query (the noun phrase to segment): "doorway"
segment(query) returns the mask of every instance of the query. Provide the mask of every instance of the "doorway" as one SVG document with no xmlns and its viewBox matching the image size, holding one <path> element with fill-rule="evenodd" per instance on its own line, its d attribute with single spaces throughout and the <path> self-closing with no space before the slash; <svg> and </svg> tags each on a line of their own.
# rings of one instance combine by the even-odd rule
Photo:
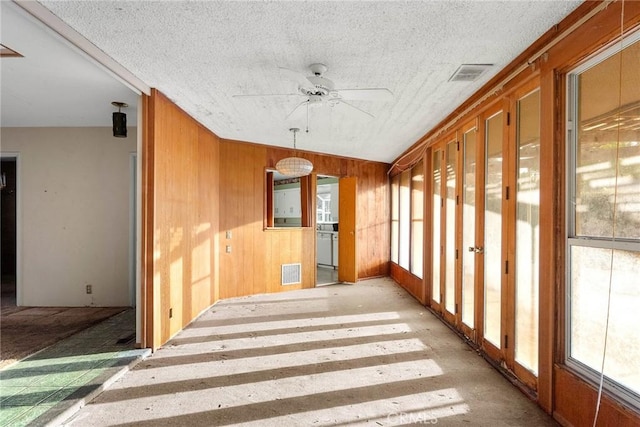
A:
<svg viewBox="0 0 640 427">
<path fill-rule="evenodd" d="M 1 303 L 2 307 L 13 306 L 17 306 L 17 249 L 16 251 L 17 239 L 17 157 L 6 157 L 2 156 L 0 168 L 1 191 L 0 189 L 1 229 L 0 233 L 1 245 L 0 285 L 1 291 Z"/>
<path fill-rule="evenodd" d="M 319 175 L 317 178 L 316 191 L 316 280 L 316 286 L 320 286 L 337 283 L 338 279 L 339 207 L 339 179 L 336 177 Z"/>
</svg>

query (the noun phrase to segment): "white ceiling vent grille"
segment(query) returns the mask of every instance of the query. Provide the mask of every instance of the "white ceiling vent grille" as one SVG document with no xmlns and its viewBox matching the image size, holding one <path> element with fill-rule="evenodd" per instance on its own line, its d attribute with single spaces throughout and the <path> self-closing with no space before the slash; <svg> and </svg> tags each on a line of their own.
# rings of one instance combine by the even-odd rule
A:
<svg viewBox="0 0 640 427">
<path fill-rule="evenodd" d="M 301 263 L 295 264 L 283 264 L 281 267 L 281 285 L 290 285 L 297 284 L 301 283 Z"/>
<path fill-rule="evenodd" d="M 459 67 L 449 79 L 449 81 L 475 81 L 491 67 L 492 67 L 492 64 L 464 64 Z"/>
</svg>

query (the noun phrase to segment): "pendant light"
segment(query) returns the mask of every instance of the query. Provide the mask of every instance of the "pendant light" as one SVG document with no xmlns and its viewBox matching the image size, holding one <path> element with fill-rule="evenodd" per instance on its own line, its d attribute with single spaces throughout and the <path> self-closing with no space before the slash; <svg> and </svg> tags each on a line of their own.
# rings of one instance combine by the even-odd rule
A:
<svg viewBox="0 0 640 427">
<path fill-rule="evenodd" d="M 313 166 L 311 162 L 305 159 L 295 156 L 296 152 L 296 133 L 300 130 L 297 128 L 288 129 L 293 133 L 294 147 L 294 156 L 285 158 L 277 162 L 276 168 L 279 173 L 288 177 L 299 177 L 309 175 L 313 169 Z"/>
<path fill-rule="evenodd" d="M 126 114 L 120 111 L 122 107 L 123 108 L 129 107 L 126 103 L 113 101 L 111 104 L 118 108 L 118 112 L 112 112 L 113 134 L 114 137 L 123 138 L 127 138 L 127 127 Z"/>
</svg>

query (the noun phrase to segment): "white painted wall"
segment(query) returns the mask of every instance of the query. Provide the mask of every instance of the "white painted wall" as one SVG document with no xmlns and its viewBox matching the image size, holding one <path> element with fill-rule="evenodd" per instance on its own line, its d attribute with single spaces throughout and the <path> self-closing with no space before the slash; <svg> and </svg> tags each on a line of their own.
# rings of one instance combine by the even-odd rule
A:
<svg viewBox="0 0 640 427">
<path fill-rule="evenodd" d="M 20 156 L 19 174 L 21 198 L 21 205 L 18 209 L 21 220 L 21 261 L 17 268 L 21 271 L 18 300 L 21 305 L 32 306 L 129 306 L 129 265 L 130 153 L 136 150 L 136 128 L 129 128 L 129 138 L 113 138 L 110 128 L 2 128 L 0 151 L 5 152 L 17 152 Z M 92 285 L 93 293 L 89 296 L 85 291 L 87 283 Z"/>
</svg>

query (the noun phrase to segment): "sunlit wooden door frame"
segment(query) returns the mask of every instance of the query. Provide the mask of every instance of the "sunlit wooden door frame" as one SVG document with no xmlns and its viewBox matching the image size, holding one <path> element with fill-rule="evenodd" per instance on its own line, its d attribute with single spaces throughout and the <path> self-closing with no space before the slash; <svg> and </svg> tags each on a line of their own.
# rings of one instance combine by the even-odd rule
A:
<svg viewBox="0 0 640 427">
<path fill-rule="evenodd" d="M 476 130 L 476 139 L 475 156 L 476 160 L 475 181 L 474 218 L 475 222 L 473 240 L 474 238 L 475 248 L 483 245 L 478 243 L 478 217 L 481 216 L 478 211 L 478 194 L 481 187 L 478 184 L 479 180 L 478 173 L 478 149 L 479 145 L 478 130 L 478 120 L 474 119 L 461 127 L 459 134 L 459 146 L 457 163 L 459 180 L 457 192 L 460 201 L 457 206 L 458 210 L 456 220 L 457 226 L 457 247 L 459 250 L 458 269 L 458 279 L 456 283 L 456 303 L 460 308 L 456 315 L 457 322 L 461 331 L 468 337 L 474 341 L 476 340 L 477 314 L 478 309 L 476 302 L 478 298 L 477 285 L 479 278 L 477 271 L 478 259 L 483 254 L 476 252 L 474 258 L 474 327 L 467 325 L 462 321 L 463 303 L 464 254 L 469 249 L 463 246 L 464 196 L 464 185 L 466 177 L 465 163 L 465 155 L 466 151 L 465 140 L 465 135 L 472 130 Z"/>
<path fill-rule="evenodd" d="M 511 118 L 511 124 L 508 128 L 509 133 L 508 151 L 504 158 L 508 170 L 507 177 L 508 185 L 511 190 L 511 196 L 507 203 L 506 216 L 503 220 L 507 226 L 506 243 L 510 268 L 506 278 L 506 291 L 507 295 L 506 314 L 506 333 L 510 345 L 506 349 L 506 357 L 507 367 L 513 371 L 519 379 L 525 383 L 531 390 L 537 390 L 537 376 L 515 360 L 517 292 L 516 291 L 516 257 L 517 197 L 517 183 L 519 150 L 517 137 L 518 123 L 517 102 L 541 87 L 539 78 L 534 78 L 516 88 L 508 99 Z"/>
<path fill-rule="evenodd" d="M 431 281 L 428 285 L 430 296 L 430 307 L 441 315 L 445 316 L 444 284 L 445 274 L 444 262 L 445 258 L 445 241 L 444 200 L 445 198 L 444 189 L 446 185 L 446 143 L 439 143 L 429 148 L 430 164 L 429 173 L 430 189 L 429 215 L 430 217 L 429 226 L 431 238 L 429 242 L 430 249 L 429 268 Z M 436 189 L 433 182 L 435 171 L 435 165 L 433 160 L 435 156 L 439 156 L 440 176 L 439 191 L 440 197 L 438 201 L 439 206 L 434 206 L 434 195 Z M 433 216 L 433 212 L 439 208 L 440 221 L 438 230 L 439 234 L 439 247 L 434 249 L 433 244 L 434 231 Z M 439 265 L 434 267 L 434 258 L 436 250 L 439 255 Z M 435 282 L 434 273 L 436 268 L 439 274 L 436 284 Z M 435 300 L 434 289 L 437 289 L 439 301 Z"/>
<path fill-rule="evenodd" d="M 490 358 L 498 362 L 505 360 L 504 351 L 504 336 L 505 326 L 504 307 L 506 303 L 506 298 L 504 290 L 505 279 L 504 268 L 501 268 L 501 317 L 500 326 L 501 324 L 500 337 L 501 344 L 499 348 L 485 338 L 486 326 L 484 322 L 485 314 L 485 291 L 486 285 L 484 263 L 485 265 L 486 239 L 486 235 L 485 231 L 486 223 L 485 213 L 486 205 L 486 163 L 487 159 L 486 146 L 487 142 L 486 133 L 486 123 L 488 119 L 502 112 L 503 116 L 503 124 L 502 157 L 504 160 L 508 133 L 506 125 L 508 105 L 508 101 L 500 101 L 484 112 L 480 117 L 482 135 L 481 136 L 482 154 L 481 158 L 482 164 L 482 186 L 481 190 L 482 194 L 481 210 L 479 209 L 478 215 L 482 217 L 481 223 L 482 227 L 479 240 L 482 244 L 484 251 L 481 257 L 475 260 L 483 265 L 482 285 L 479 293 L 481 304 L 481 309 L 479 313 L 482 319 L 480 332 L 480 345 Z M 505 184 L 503 180 L 502 185 L 502 198 L 501 216 L 504 216 L 505 202 Z M 501 245 L 501 264 L 503 267 L 506 256 L 506 248 L 504 244 Z M 501 227 L 503 243 L 506 224 L 502 219 Z"/>
</svg>

